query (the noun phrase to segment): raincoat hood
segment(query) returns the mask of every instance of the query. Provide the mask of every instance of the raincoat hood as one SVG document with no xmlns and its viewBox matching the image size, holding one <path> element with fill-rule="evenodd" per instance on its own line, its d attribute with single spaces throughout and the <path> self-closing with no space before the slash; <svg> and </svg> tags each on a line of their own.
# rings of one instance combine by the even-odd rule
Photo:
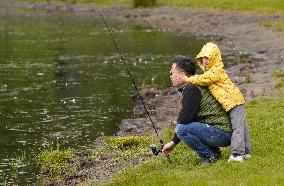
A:
<svg viewBox="0 0 284 186">
<path fill-rule="evenodd" d="M 188 77 L 187 82 L 199 86 L 207 86 L 209 90 L 214 97 L 222 106 L 226 112 L 230 111 L 233 108 L 238 105 L 244 104 L 245 100 L 239 88 L 231 81 L 229 77 L 226 73 L 224 69 L 224 65 L 222 61 L 221 54 L 220 50 L 216 44 L 210 42 L 203 46 L 200 52 L 196 57 L 197 63 L 204 71 L 204 74 L 196 75 Z M 207 66 L 203 69 L 200 58 L 207 57 L 209 60 Z"/>
<path fill-rule="evenodd" d="M 225 67 L 224 66 L 222 62 L 221 53 L 217 45 L 211 42 L 210 42 L 203 46 L 203 47 L 200 52 L 196 57 L 197 61 L 197 63 L 200 67 L 206 71 L 211 68 L 211 67 L 216 65 L 220 67 L 221 68 Z M 201 62 L 201 58 L 204 58 L 202 57 L 206 57 L 210 60 L 209 61 L 205 69 L 202 66 Z"/>
</svg>

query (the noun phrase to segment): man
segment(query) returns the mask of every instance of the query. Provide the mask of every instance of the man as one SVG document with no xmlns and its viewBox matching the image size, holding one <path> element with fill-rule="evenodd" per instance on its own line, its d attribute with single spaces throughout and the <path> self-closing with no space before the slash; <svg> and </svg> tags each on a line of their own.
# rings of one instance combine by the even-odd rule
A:
<svg viewBox="0 0 284 186">
<path fill-rule="evenodd" d="M 202 163 L 209 163 L 220 158 L 221 156 L 221 152 L 219 147 L 225 147 L 230 145 L 232 129 L 229 115 L 225 112 L 220 104 L 214 98 L 210 93 L 207 88 L 195 86 L 188 84 L 180 84 L 176 77 L 181 74 L 184 74 L 190 76 L 195 74 L 196 68 L 193 60 L 183 56 L 178 56 L 173 59 L 170 78 L 174 87 L 178 87 L 183 96 L 182 103 L 182 107 L 178 118 L 174 136 L 171 142 L 165 144 L 162 150 L 163 154 L 167 155 L 181 140 L 189 147 L 193 150 L 197 152 L 202 159 Z"/>
</svg>

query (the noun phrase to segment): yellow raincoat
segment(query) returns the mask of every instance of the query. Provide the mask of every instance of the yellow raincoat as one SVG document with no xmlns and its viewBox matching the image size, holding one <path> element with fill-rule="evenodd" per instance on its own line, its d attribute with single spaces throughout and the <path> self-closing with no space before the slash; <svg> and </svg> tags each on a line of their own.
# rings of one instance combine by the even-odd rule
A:
<svg viewBox="0 0 284 186">
<path fill-rule="evenodd" d="M 208 86 L 208 88 L 211 93 L 215 98 L 222 106 L 226 112 L 230 111 L 233 108 L 238 105 L 244 104 L 245 100 L 239 89 L 229 78 L 224 69 L 224 64 L 222 63 L 221 52 L 216 44 L 210 42 L 203 46 L 200 52 L 196 58 L 198 61 L 198 65 L 203 69 L 204 73 L 200 75 L 195 75 L 188 78 L 188 82 L 195 85 L 202 86 Z M 205 69 L 201 66 L 200 60 L 203 56 L 209 58 L 209 61 Z"/>
</svg>

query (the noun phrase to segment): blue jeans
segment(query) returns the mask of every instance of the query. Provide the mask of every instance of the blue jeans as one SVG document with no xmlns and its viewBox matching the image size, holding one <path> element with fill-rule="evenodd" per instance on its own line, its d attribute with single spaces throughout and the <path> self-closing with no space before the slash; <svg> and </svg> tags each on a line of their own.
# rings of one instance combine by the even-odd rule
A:
<svg viewBox="0 0 284 186">
<path fill-rule="evenodd" d="M 221 130 L 215 127 L 210 125 L 197 122 L 192 122 L 194 123 L 186 124 L 178 124 L 176 127 L 175 131 L 177 135 L 177 137 L 181 140 L 189 147 L 198 153 L 200 157 L 207 159 L 209 159 L 219 153 L 220 153 L 220 148 L 218 147 L 225 147 L 230 145 L 231 141 L 231 133 L 228 133 Z"/>
</svg>

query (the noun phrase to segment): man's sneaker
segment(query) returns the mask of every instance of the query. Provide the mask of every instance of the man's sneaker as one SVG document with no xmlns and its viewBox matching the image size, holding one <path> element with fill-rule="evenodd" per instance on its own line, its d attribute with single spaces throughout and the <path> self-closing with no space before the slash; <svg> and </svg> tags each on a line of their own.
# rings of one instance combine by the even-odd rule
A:
<svg viewBox="0 0 284 186">
<path fill-rule="evenodd" d="M 202 158 L 202 159 L 199 164 L 203 166 L 206 165 L 210 165 L 212 163 L 217 161 L 222 157 L 221 152 L 219 152 L 217 153 L 209 158 L 210 159 Z"/>
<path fill-rule="evenodd" d="M 250 159 L 251 158 L 251 154 L 245 154 L 244 156 L 243 154 L 243 159 Z"/>
<path fill-rule="evenodd" d="M 217 160 L 221 159 L 222 156 L 220 150 L 219 152 L 212 156 L 210 159 L 211 163 L 213 161 L 219 161 Z"/>
<path fill-rule="evenodd" d="M 243 162 L 243 156 L 241 155 L 230 155 L 228 162 Z"/>
<path fill-rule="evenodd" d="M 206 166 L 210 165 L 211 162 L 210 159 L 202 158 L 200 162 L 199 163 L 200 166 Z"/>
</svg>

